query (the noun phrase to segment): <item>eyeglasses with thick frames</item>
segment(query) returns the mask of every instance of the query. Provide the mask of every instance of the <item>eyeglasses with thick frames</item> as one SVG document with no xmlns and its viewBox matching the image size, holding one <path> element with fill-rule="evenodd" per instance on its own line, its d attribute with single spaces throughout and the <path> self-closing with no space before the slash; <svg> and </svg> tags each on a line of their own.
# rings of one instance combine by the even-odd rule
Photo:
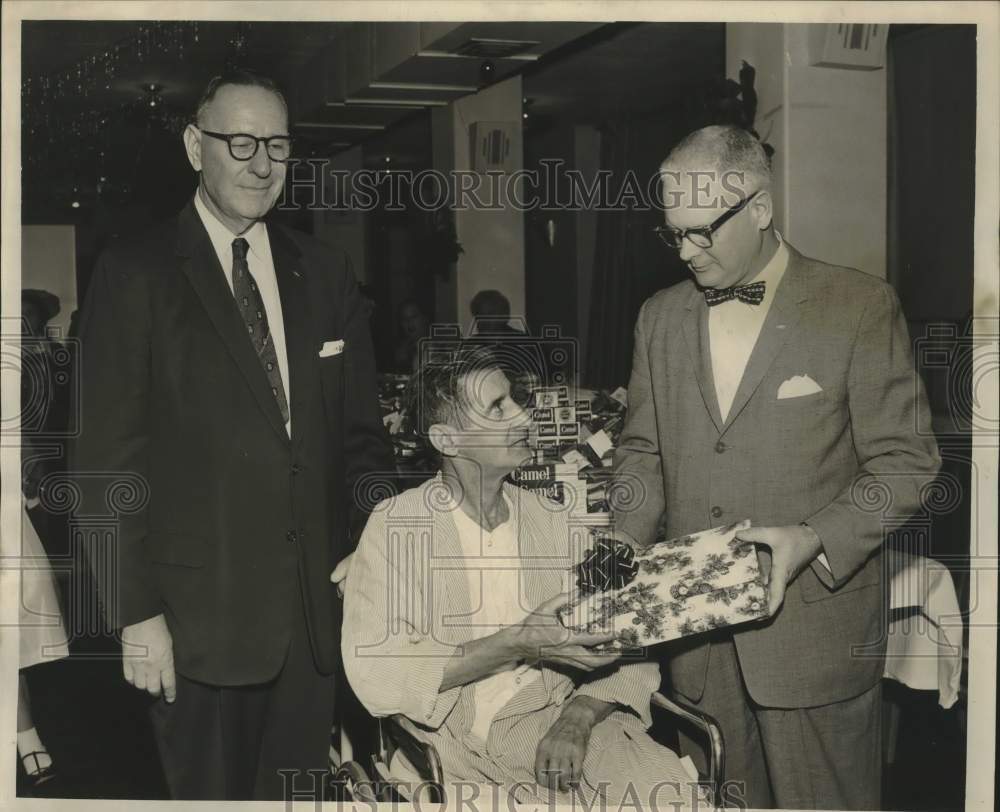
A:
<svg viewBox="0 0 1000 812">
<path fill-rule="evenodd" d="M 257 153 L 260 143 L 264 144 L 267 155 L 272 161 L 285 162 L 290 158 L 292 137 L 285 135 L 277 135 L 266 137 L 258 137 L 244 133 L 221 133 L 205 130 L 198 127 L 199 131 L 205 135 L 227 142 L 228 147 L 231 157 L 239 161 L 248 161 L 254 158 Z"/>
<path fill-rule="evenodd" d="M 668 246 L 675 249 L 681 249 L 684 240 L 688 239 L 697 247 L 705 249 L 710 248 L 713 244 L 713 234 L 727 222 L 742 210 L 759 194 L 759 190 L 726 211 L 709 225 L 680 230 L 676 230 L 666 225 L 655 227 L 653 232 Z"/>
</svg>

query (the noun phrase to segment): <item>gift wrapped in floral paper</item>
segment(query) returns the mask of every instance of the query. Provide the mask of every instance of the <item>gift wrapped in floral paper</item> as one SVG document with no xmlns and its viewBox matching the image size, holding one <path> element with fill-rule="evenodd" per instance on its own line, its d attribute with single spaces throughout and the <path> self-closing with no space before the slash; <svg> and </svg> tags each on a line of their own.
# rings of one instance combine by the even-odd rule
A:
<svg viewBox="0 0 1000 812">
<path fill-rule="evenodd" d="M 575 569 L 579 597 L 559 615 L 564 625 L 571 628 L 609 627 L 618 634 L 611 648 L 637 648 L 766 617 L 767 592 L 753 544 L 737 540 L 736 533 L 750 526 L 750 520 L 664 541 L 635 555 L 630 546 L 609 538 L 598 538 Z"/>
</svg>

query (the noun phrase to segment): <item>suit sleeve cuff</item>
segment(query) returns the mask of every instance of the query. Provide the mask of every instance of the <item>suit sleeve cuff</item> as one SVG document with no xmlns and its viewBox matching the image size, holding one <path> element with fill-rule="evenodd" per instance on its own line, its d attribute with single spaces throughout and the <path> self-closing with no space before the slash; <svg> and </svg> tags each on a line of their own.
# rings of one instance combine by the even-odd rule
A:
<svg viewBox="0 0 1000 812">
<path fill-rule="evenodd" d="M 814 531 L 819 538 L 822 549 L 821 554 L 825 560 L 820 560 L 819 556 L 811 562 L 810 566 L 818 579 L 831 590 L 837 589 L 849 580 L 857 568 L 844 553 L 842 544 L 836 543 L 845 532 L 850 533 L 853 518 L 850 514 L 850 510 L 835 502 L 820 510 L 803 523 Z"/>
<path fill-rule="evenodd" d="M 460 698 L 461 687 L 455 687 L 443 692 L 439 691 L 447 667 L 458 648 L 428 640 L 413 646 L 418 656 L 411 662 L 407 662 L 408 658 L 402 658 L 396 663 L 407 672 L 400 698 L 401 712 L 410 719 L 432 729 L 439 728 Z"/>
</svg>

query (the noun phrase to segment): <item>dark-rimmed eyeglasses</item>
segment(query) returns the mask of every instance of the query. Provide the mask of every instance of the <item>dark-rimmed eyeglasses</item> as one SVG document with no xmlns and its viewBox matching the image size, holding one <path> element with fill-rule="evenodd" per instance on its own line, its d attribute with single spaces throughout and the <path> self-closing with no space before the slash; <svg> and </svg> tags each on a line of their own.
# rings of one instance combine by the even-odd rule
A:
<svg viewBox="0 0 1000 812">
<path fill-rule="evenodd" d="M 260 143 L 264 144 L 267 155 L 272 161 L 281 162 L 287 161 L 291 155 L 291 137 L 287 135 L 277 135 L 266 137 L 258 137 L 244 133 L 221 133 L 205 130 L 198 127 L 201 133 L 216 139 L 226 141 L 231 157 L 239 161 L 248 161 L 254 158 L 257 153 Z"/>
<path fill-rule="evenodd" d="M 710 248 L 713 244 L 713 235 L 718 229 L 742 210 L 759 194 L 759 190 L 726 211 L 710 224 L 681 230 L 677 230 L 665 225 L 654 228 L 654 233 L 669 247 L 680 250 L 685 239 L 689 240 L 697 247 L 705 249 Z"/>
</svg>

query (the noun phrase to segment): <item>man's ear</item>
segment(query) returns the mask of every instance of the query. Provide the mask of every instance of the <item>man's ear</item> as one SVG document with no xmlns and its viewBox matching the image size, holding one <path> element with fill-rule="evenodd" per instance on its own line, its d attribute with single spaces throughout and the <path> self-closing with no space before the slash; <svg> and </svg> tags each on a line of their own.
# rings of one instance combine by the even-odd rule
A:
<svg viewBox="0 0 1000 812">
<path fill-rule="evenodd" d="M 428 431 L 428 440 L 441 455 L 446 456 L 455 456 L 458 450 L 454 439 L 454 430 L 450 425 L 438 423 L 431 426 Z"/>
<path fill-rule="evenodd" d="M 773 220 L 773 201 L 769 189 L 761 189 L 749 204 L 756 222 L 758 230 L 762 231 L 767 229 L 771 224 Z"/>
<path fill-rule="evenodd" d="M 183 133 L 183 140 L 188 159 L 194 170 L 198 172 L 202 170 L 201 153 L 201 135 L 197 127 L 193 124 L 188 124 Z"/>
</svg>

